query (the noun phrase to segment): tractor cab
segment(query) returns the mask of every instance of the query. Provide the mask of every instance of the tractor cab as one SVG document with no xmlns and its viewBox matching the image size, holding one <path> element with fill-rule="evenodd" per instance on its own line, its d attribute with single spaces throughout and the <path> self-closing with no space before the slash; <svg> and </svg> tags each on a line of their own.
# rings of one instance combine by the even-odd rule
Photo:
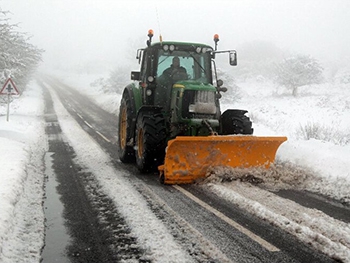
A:
<svg viewBox="0 0 350 263">
<path fill-rule="evenodd" d="M 205 85 L 212 84 L 211 57 L 211 47 L 199 44 L 174 42 L 157 42 L 142 50 L 139 50 L 139 56 L 142 55 L 141 68 L 140 72 L 133 72 L 132 75 L 137 77 L 132 79 L 140 81 L 140 86 L 144 88 L 142 93 L 143 103 L 149 105 L 155 105 L 164 107 L 164 110 L 168 108 L 172 88 L 174 84 L 183 82 L 190 83 L 197 83 Z"/>
<path fill-rule="evenodd" d="M 226 89 L 220 88 L 222 81 L 216 79 L 216 69 L 214 59 L 216 53 L 229 52 L 231 65 L 236 65 L 236 51 L 217 51 L 205 44 L 163 41 L 152 44 L 153 33 L 150 29 L 148 36 L 147 47 L 143 49 L 138 49 L 137 56 L 142 69 L 138 72 L 132 72 L 131 76 L 132 80 L 137 80 L 142 88 L 142 104 L 162 107 L 165 112 L 171 111 L 171 100 L 172 92 L 174 87 L 180 88 L 181 87 L 185 90 L 206 90 L 216 94 L 216 97 L 222 97 L 218 94 Z M 217 87 L 213 87 L 213 71 L 217 83 Z M 219 40 L 217 35 L 215 35 L 215 49 Z M 214 70 L 211 69 L 214 64 Z"/>
</svg>

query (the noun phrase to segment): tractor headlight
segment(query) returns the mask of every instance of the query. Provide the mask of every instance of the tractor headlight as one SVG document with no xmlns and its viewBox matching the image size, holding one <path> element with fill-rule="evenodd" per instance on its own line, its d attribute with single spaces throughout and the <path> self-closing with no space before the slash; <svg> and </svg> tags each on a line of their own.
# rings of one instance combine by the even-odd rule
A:
<svg viewBox="0 0 350 263">
<path fill-rule="evenodd" d="M 151 89 L 147 89 L 146 91 L 146 95 L 149 96 L 153 95 L 152 94 L 152 90 Z"/>
<path fill-rule="evenodd" d="M 169 48 L 170 51 L 174 51 L 175 50 L 175 46 L 174 45 L 170 45 Z"/>
<path fill-rule="evenodd" d="M 164 45 L 163 48 L 163 49 L 165 52 L 169 50 L 169 46 L 168 45 Z"/>
<path fill-rule="evenodd" d="M 148 82 L 152 83 L 154 81 L 154 77 L 152 76 L 148 76 L 147 81 L 148 79 Z"/>
<path fill-rule="evenodd" d="M 197 53 L 201 53 L 202 49 L 201 47 L 197 47 L 196 50 Z"/>
</svg>

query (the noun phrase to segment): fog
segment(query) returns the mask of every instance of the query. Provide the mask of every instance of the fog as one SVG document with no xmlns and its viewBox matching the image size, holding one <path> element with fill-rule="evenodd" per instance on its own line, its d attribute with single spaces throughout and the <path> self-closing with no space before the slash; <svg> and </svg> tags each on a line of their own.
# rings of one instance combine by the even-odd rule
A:
<svg viewBox="0 0 350 263">
<path fill-rule="evenodd" d="M 219 49 L 236 49 L 241 56 L 239 48 L 255 41 L 262 41 L 270 43 L 281 49 L 294 53 L 308 54 L 326 63 L 343 63 L 350 58 L 350 0 L 311 0 L 305 1 L 294 0 L 264 1 L 260 0 L 224 1 L 150 1 L 82 0 L 0 0 L 0 9 L 12 12 L 8 16 L 11 24 L 19 23 L 18 31 L 25 32 L 32 36 L 31 43 L 45 50 L 42 67 L 60 69 L 109 70 L 118 65 L 129 63 L 131 57 L 136 53 L 136 49 L 145 46 L 147 31 L 152 28 L 155 33 L 154 41 L 158 41 L 159 34 L 166 40 L 213 43 L 213 35 L 217 33 L 220 37 Z"/>
</svg>

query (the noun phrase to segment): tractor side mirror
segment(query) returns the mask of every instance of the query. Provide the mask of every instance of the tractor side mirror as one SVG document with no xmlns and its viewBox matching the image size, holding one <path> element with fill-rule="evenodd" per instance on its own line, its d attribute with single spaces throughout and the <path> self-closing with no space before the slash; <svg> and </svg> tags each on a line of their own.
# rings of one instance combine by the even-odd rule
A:
<svg viewBox="0 0 350 263">
<path fill-rule="evenodd" d="M 132 71 L 131 74 L 131 80 L 133 80 L 137 81 L 141 80 L 140 77 L 140 72 L 138 71 Z"/>
<path fill-rule="evenodd" d="M 229 51 L 229 62 L 231 66 L 237 66 L 237 55 L 236 51 Z"/>
</svg>

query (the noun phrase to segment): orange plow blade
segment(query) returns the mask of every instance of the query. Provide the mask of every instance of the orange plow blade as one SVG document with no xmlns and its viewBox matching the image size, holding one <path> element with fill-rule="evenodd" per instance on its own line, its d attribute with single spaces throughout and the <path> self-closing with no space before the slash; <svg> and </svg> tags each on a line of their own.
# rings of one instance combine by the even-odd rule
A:
<svg viewBox="0 0 350 263">
<path fill-rule="evenodd" d="M 285 137 L 268 137 L 246 136 L 230 135 L 228 136 L 203 136 L 197 137 L 181 136 L 169 141 L 167 147 L 164 165 L 159 166 L 161 180 L 166 184 L 181 184 L 192 183 L 197 179 L 205 177 L 208 169 L 212 167 L 226 166 L 247 168 L 250 167 L 263 167 L 268 168 L 270 164 L 274 162 L 275 156 L 279 146 L 288 139 Z"/>
</svg>

